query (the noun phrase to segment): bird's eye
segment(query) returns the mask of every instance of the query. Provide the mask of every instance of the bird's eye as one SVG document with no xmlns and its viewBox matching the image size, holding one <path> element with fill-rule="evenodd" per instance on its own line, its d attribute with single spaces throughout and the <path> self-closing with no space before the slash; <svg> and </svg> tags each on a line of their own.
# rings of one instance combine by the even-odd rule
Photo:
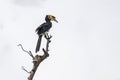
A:
<svg viewBox="0 0 120 80">
<path fill-rule="evenodd" d="M 47 17 L 50 19 L 54 18 L 50 15 Z"/>
</svg>

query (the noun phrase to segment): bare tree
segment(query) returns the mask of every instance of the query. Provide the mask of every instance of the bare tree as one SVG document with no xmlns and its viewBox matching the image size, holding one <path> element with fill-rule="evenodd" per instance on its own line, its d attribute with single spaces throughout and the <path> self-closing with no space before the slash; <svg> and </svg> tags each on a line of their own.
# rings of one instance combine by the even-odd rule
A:
<svg viewBox="0 0 120 80">
<path fill-rule="evenodd" d="M 23 51 L 29 54 L 30 57 L 31 55 L 33 62 L 32 60 L 33 64 L 33 69 L 32 67 L 31 71 L 27 71 L 23 66 L 22 68 L 23 70 L 30 74 L 28 78 L 28 80 L 33 80 L 33 78 L 35 74 L 40 63 L 48 57 L 49 57 L 48 51 L 49 51 L 48 47 L 49 49 L 49 43 L 52 41 L 50 39 L 52 38 L 51 34 L 49 37 L 48 33 L 45 37 L 47 41 L 45 50 L 44 48 L 42 49 L 44 53 L 43 55 L 38 55 L 37 53 L 34 57 L 31 51 L 28 51 L 23 48 L 22 44 L 17 45 L 20 46 Z"/>
</svg>

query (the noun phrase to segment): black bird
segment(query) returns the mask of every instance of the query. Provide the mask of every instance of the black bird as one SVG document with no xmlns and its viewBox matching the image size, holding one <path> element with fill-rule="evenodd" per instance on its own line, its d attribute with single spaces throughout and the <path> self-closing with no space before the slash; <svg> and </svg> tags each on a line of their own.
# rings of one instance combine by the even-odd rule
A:
<svg viewBox="0 0 120 80">
<path fill-rule="evenodd" d="M 48 31 L 49 31 L 52 26 L 51 20 L 52 21 L 54 21 L 58 23 L 58 22 L 54 16 L 52 15 L 46 15 L 45 20 L 45 21 L 47 21 L 42 24 L 36 29 L 36 33 L 37 33 L 39 38 L 38 39 L 35 52 L 37 53 L 39 51 L 41 43 L 42 36 L 44 35 L 45 36 Z"/>
</svg>

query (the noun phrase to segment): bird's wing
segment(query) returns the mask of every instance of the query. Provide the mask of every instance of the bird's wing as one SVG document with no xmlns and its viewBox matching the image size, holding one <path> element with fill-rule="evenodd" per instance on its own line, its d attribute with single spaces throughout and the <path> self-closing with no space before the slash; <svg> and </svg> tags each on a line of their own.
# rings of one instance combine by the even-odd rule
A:
<svg viewBox="0 0 120 80">
<path fill-rule="evenodd" d="M 42 29 L 43 26 L 47 24 L 45 23 L 41 24 L 35 31 L 36 32 L 38 32 L 38 30 Z"/>
<path fill-rule="evenodd" d="M 47 29 L 49 25 L 50 24 L 44 23 L 40 25 L 36 30 L 37 34 L 40 34 L 45 32 L 49 29 Z"/>
</svg>

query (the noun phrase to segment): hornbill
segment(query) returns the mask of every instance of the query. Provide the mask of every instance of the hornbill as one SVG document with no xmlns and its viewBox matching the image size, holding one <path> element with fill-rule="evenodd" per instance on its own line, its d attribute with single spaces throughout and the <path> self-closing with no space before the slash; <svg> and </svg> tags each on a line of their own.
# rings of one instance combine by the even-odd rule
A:
<svg viewBox="0 0 120 80">
<path fill-rule="evenodd" d="M 37 33 L 39 38 L 38 39 L 35 52 L 37 53 L 39 51 L 41 43 L 41 40 L 43 35 L 46 36 L 46 34 L 50 29 L 52 26 L 52 22 L 50 21 L 54 21 L 58 23 L 58 21 L 56 19 L 53 15 L 46 15 L 45 20 L 45 21 L 47 21 L 42 24 L 36 29 L 36 33 Z"/>
</svg>

